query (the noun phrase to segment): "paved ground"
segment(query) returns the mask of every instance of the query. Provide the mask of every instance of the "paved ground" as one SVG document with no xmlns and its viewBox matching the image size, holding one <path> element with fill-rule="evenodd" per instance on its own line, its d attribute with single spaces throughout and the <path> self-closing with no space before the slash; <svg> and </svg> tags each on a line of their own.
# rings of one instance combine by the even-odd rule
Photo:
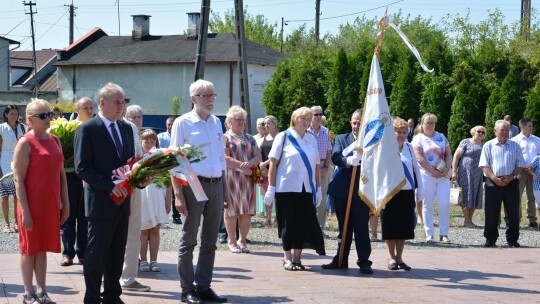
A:
<svg viewBox="0 0 540 304">
<path fill-rule="evenodd" d="M 281 303 L 285 302 L 306 303 L 499 303 L 540 303 L 540 248 L 509 249 L 505 248 L 487 249 L 477 248 L 472 249 L 432 249 L 410 250 L 405 252 L 405 261 L 413 267 L 412 271 L 389 271 L 386 267 L 386 251 L 382 249 L 374 250 L 372 257 L 375 274 L 371 276 L 361 275 L 356 267 L 346 270 L 323 270 L 320 265 L 329 261 L 330 256 L 321 257 L 307 253 L 302 260 L 309 270 L 304 272 L 286 272 L 281 265 L 281 252 L 255 252 L 251 254 L 234 254 L 224 251 L 218 251 L 214 276 L 213 287 L 219 294 L 228 297 L 230 303 Z M 162 252 L 159 257 L 162 273 L 142 273 L 141 281 L 151 286 L 153 291 L 146 293 L 125 293 L 121 298 L 127 303 L 178 303 L 180 297 L 175 252 Z M 59 303 L 82 303 L 85 288 L 81 266 L 60 267 L 60 254 L 49 254 L 47 282 L 50 296 Z M 17 254 L 1 254 L 0 270 L 0 303 L 20 303 L 23 289 L 19 270 Z M 355 265 L 355 256 L 351 256 L 349 265 Z"/>
</svg>

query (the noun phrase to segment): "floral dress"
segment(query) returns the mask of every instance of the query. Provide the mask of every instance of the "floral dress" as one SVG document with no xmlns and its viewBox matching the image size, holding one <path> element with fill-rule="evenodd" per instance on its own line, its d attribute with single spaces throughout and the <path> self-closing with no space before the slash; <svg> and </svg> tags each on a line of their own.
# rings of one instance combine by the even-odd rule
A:
<svg viewBox="0 0 540 304">
<path fill-rule="evenodd" d="M 463 205 L 462 207 L 477 209 L 482 209 L 482 200 L 483 190 L 482 186 L 483 178 L 483 171 L 479 166 L 479 162 L 483 144 L 479 145 L 472 143 L 470 139 L 465 139 L 460 142 L 458 147 L 464 151 L 459 162 L 457 170 L 458 174 L 458 184 L 462 189 Z"/>
</svg>

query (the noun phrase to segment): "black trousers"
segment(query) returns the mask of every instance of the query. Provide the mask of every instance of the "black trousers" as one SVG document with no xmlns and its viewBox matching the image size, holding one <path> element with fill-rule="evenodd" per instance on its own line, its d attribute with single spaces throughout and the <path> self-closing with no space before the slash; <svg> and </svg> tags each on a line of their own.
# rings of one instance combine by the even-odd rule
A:
<svg viewBox="0 0 540 304">
<path fill-rule="evenodd" d="M 88 225 L 84 209 L 84 204 L 82 180 L 75 173 L 71 172 L 66 174 L 70 207 L 70 214 L 68 219 L 61 227 L 61 238 L 63 250 L 61 255 L 73 259 L 77 255 L 79 259 L 84 259 L 87 242 L 87 227 Z"/>
<path fill-rule="evenodd" d="M 519 186 L 519 181 L 516 179 L 511 182 L 505 187 L 498 187 L 490 180 L 486 178 L 485 189 L 485 223 L 484 236 L 487 241 L 494 242 L 498 239 L 499 235 L 498 231 L 499 219 L 502 203 L 507 216 L 508 224 L 507 223 L 506 238 L 508 243 L 517 242 L 519 238 L 519 207 L 520 203 Z"/>
<path fill-rule="evenodd" d="M 338 250 L 334 260 L 337 264 L 339 257 L 340 247 L 344 245 L 343 265 L 347 265 L 350 250 L 352 242 L 352 236 L 354 231 L 355 245 L 358 257 L 357 264 L 359 266 L 371 266 L 372 263 L 369 259 L 371 252 L 371 248 L 368 225 L 369 219 L 369 209 L 367 205 L 360 200 L 352 199 L 347 229 L 347 233 L 344 244 L 342 232 L 344 225 L 345 215 L 346 211 L 347 199 L 338 198 L 331 196 L 330 200 L 334 201 L 339 230 L 338 239 Z"/>
<path fill-rule="evenodd" d="M 85 304 L 101 303 L 101 295 L 103 298 L 103 303 L 108 302 L 114 302 L 118 300 L 122 292 L 121 286 L 119 281 L 122 273 L 127 236 L 129 219 L 129 214 L 126 212 L 121 212 L 118 216 L 112 219 L 88 219 L 88 241 L 83 268 L 86 290 L 84 301 Z M 104 290 L 100 296 L 100 292 L 102 277 Z"/>
</svg>

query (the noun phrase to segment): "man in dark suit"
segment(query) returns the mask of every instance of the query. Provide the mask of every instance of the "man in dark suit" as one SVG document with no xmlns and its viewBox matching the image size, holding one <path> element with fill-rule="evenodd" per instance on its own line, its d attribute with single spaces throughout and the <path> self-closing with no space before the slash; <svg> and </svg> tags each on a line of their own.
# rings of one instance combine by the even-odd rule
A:
<svg viewBox="0 0 540 304">
<path fill-rule="evenodd" d="M 104 303 L 117 304 L 124 303 L 120 298 L 122 291 L 119 280 L 122 272 L 123 261 L 127 235 L 130 206 L 128 191 L 125 187 L 116 187 L 111 179 L 112 170 L 125 164 L 129 158 L 134 156 L 134 141 L 132 129 L 129 125 L 115 119 L 123 110 L 125 101 L 123 89 L 116 84 L 108 83 L 99 90 L 99 114 L 79 126 L 74 139 L 75 153 L 75 169 L 80 178 L 84 181 L 84 195 L 85 211 L 88 221 L 88 241 L 83 269 L 86 287 L 86 293 L 84 299 L 85 304 Z M 121 206 L 116 205 L 110 197 L 111 193 L 119 197 L 127 197 Z M 100 292 L 102 277 L 104 290 L 101 295 Z"/>
<path fill-rule="evenodd" d="M 413 118 L 409 118 L 407 122 L 408 126 L 407 140 L 409 143 L 413 141 L 412 140 L 414 136 L 415 122 Z"/>
<path fill-rule="evenodd" d="M 371 247 L 368 228 L 369 212 L 368 206 L 362 201 L 358 195 L 358 186 L 360 171 L 358 168 L 354 181 L 353 197 L 351 204 L 346 236 L 344 243 L 342 234 L 351 179 L 353 166 L 359 166 L 361 157 L 350 147 L 356 140 L 361 123 L 362 111 L 358 109 L 353 114 L 351 120 L 352 133 L 343 134 L 336 136 L 331 158 L 333 162 L 337 167 L 332 180 L 329 185 L 328 192 L 330 198 L 334 203 L 339 226 L 338 243 L 338 253 L 329 264 L 321 265 L 325 269 L 337 269 L 339 256 L 340 247 L 344 245 L 344 251 L 342 263 L 342 269 L 348 268 L 348 258 L 352 241 L 352 235 L 354 230 L 355 238 L 355 244 L 358 257 L 357 264 L 360 268 L 360 271 L 365 274 L 372 274 L 371 262 L 369 259 L 371 252 Z"/>
</svg>

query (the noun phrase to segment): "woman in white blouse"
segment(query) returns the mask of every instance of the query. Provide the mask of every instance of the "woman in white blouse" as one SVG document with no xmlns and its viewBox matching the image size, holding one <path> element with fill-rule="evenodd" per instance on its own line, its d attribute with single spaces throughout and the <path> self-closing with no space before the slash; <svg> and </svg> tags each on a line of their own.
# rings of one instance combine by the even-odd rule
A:
<svg viewBox="0 0 540 304">
<path fill-rule="evenodd" d="M 411 270 L 411 267 L 404 263 L 402 256 L 406 239 L 414 239 L 414 232 L 415 206 L 417 202 L 423 199 L 424 188 L 420 174 L 420 169 L 413 149 L 411 144 L 406 142 L 408 130 L 407 122 L 398 117 L 393 120 L 395 132 L 407 182 L 403 188 L 386 204 L 381 214 L 382 239 L 386 241 L 389 253 L 388 266 L 388 270 L 399 270 L 397 269 Z"/>
<path fill-rule="evenodd" d="M 288 271 L 305 270 L 301 262 L 302 249 L 313 249 L 320 255 L 325 255 L 324 240 L 316 215 L 316 207 L 320 204 L 322 197 L 320 186 L 319 157 L 316 138 L 306 131 L 310 125 L 312 114 L 310 108 L 302 107 L 292 112 L 290 127 L 287 131 L 279 133 L 275 138 L 272 148 L 269 154 L 270 163 L 269 170 L 269 186 L 265 196 L 265 201 L 267 205 L 272 203 L 275 197 L 278 234 L 282 241 L 284 253 L 283 268 Z"/>
<path fill-rule="evenodd" d="M 26 131 L 25 126 L 18 121 L 19 113 L 17 105 L 8 105 L 3 112 L 4 123 L 0 124 L 0 177 L 1 177 L 12 172 L 12 168 L 11 164 L 13 160 L 15 146 L 17 141 Z M 0 197 L 1 197 L 4 220 L 3 233 L 18 232 L 16 207 L 17 203 L 15 184 L 12 178 L 8 178 L 0 182 Z M 9 215 L 9 196 L 14 196 L 14 214 L 15 222 L 13 226 L 10 226 Z"/>
<path fill-rule="evenodd" d="M 438 118 L 433 114 L 427 113 L 422 116 L 420 131 L 413 139 L 412 143 L 421 171 L 422 179 L 425 190 L 425 198 L 423 206 L 423 213 L 424 227 L 426 234 L 426 242 L 434 242 L 434 201 L 436 196 L 438 202 L 440 241 L 446 243 L 450 243 L 448 235 L 450 212 L 450 183 L 449 174 L 452 162 L 452 155 L 448 141 L 442 133 L 435 131 L 435 126 Z"/>
</svg>

